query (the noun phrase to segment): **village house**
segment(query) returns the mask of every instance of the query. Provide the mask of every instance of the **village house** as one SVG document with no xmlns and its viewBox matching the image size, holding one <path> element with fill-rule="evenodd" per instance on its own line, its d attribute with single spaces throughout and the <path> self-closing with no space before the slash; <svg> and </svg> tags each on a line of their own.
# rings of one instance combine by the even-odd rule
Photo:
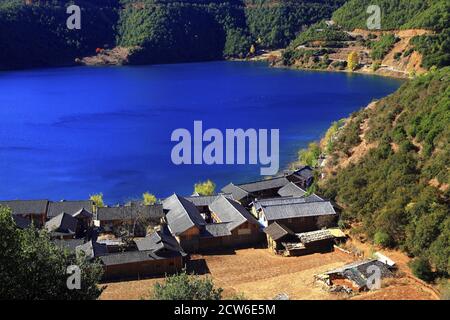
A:
<svg viewBox="0 0 450 320">
<path fill-rule="evenodd" d="M 211 213 L 209 207 L 214 201 L 222 195 L 228 198 L 233 199 L 233 195 L 231 194 L 220 194 L 216 195 L 202 196 L 197 194 L 197 195 L 188 196 L 184 198 L 191 202 L 195 205 L 206 222 L 212 222 L 211 215 Z"/>
<path fill-rule="evenodd" d="M 178 242 L 174 236 L 170 232 L 167 225 L 163 225 L 160 230 L 156 230 L 150 235 L 144 238 L 138 238 L 134 239 L 135 244 L 138 251 L 152 251 L 157 252 L 161 255 L 164 253 L 174 252 L 178 252 L 184 257 L 186 255 Z"/>
<path fill-rule="evenodd" d="M 303 197 L 297 198 L 286 197 L 280 198 L 257 200 L 253 203 L 254 207 L 252 211 L 262 226 L 267 227 L 272 223 L 277 222 L 285 226 L 296 233 L 314 231 L 326 227 L 333 226 L 336 222 L 337 215 L 332 205 L 329 201 L 315 201 L 314 198 Z"/>
<path fill-rule="evenodd" d="M 315 253 L 321 253 L 334 251 L 333 250 L 336 239 L 342 239 L 346 237 L 342 231 L 338 229 L 328 229 L 311 231 L 297 234 L 281 223 L 274 222 L 264 229 L 264 231 L 267 235 L 268 248 L 275 253 L 287 256 L 297 256 Z"/>
<path fill-rule="evenodd" d="M 70 201 L 64 200 L 59 201 L 50 201 L 48 205 L 47 215 L 47 219 L 51 219 L 56 216 L 64 212 L 73 216 L 82 210 L 89 212 L 91 214 L 91 218 L 94 211 L 94 202 L 90 200 Z"/>
<path fill-rule="evenodd" d="M 374 275 L 374 269 L 379 270 L 380 279 L 394 277 L 393 269 L 387 264 L 375 259 L 370 259 L 368 260 L 360 261 L 345 265 L 344 266 L 315 276 L 315 280 L 321 281 L 330 287 L 334 287 L 347 288 L 352 291 L 357 292 L 372 290 L 371 285 L 375 285 L 369 281 L 368 281 L 370 277 Z"/>
<path fill-rule="evenodd" d="M 305 189 L 309 188 L 312 184 L 314 180 L 314 171 L 311 167 L 307 166 L 303 166 L 303 167 L 297 169 L 293 171 L 289 171 L 285 173 L 286 178 L 290 181 L 304 189 Z"/>
<path fill-rule="evenodd" d="M 262 240 L 261 236 L 262 234 L 258 222 L 241 204 L 234 200 L 228 198 L 224 196 L 220 196 L 209 206 L 212 218 L 215 224 L 221 224 L 228 230 L 230 234 L 226 236 L 221 240 L 222 246 L 229 247 L 236 247 L 256 244 Z"/>
<path fill-rule="evenodd" d="M 13 216 L 20 216 L 27 219 L 31 222 L 37 227 L 41 227 L 45 224 L 46 220 L 47 213 L 47 209 L 49 202 L 48 200 L 13 200 L 11 201 L 0 201 L 0 206 L 7 207 L 11 209 Z"/>
<path fill-rule="evenodd" d="M 62 213 L 50 219 L 45 225 L 45 229 L 50 233 L 50 238 L 67 239 L 71 239 L 75 238 L 76 234 L 76 230 L 78 229 L 78 220 L 71 215 L 66 213 Z"/>
<path fill-rule="evenodd" d="M 194 204 L 186 199 L 177 195 L 173 195 L 163 202 L 166 213 L 166 218 L 170 232 L 175 236 L 184 250 L 188 252 L 195 252 L 209 250 L 215 250 L 223 248 L 231 248 L 252 245 L 262 240 L 259 225 L 256 220 L 241 204 L 225 195 L 221 195 L 215 196 L 215 200 L 207 207 L 210 213 L 208 223 L 203 218 L 200 212 Z"/>
<path fill-rule="evenodd" d="M 180 196 L 175 194 L 163 200 L 163 206 L 165 214 L 165 218 L 169 229 L 172 235 L 174 235 L 184 250 L 189 251 L 197 251 L 199 248 L 199 239 L 200 233 L 206 224 L 206 223 L 196 206 L 191 202 Z"/>
<path fill-rule="evenodd" d="M 100 255 L 99 258 L 104 267 L 105 272 L 104 277 L 105 280 L 110 280 L 130 278 L 140 278 L 165 274 L 175 273 L 183 269 L 184 263 L 184 258 L 186 255 L 174 237 L 170 233 L 166 226 L 160 230 L 156 231 L 150 235 L 144 238 L 134 240 L 138 251 L 128 251 L 104 255 Z"/>
<path fill-rule="evenodd" d="M 97 208 L 96 217 L 94 221 L 94 226 L 101 228 L 102 232 L 110 233 L 118 232 L 122 229 L 136 236 L 145 236 L 147 226 L 159 224 L 164 215 L 163 212 L 163 208 L 161 204 L 148 205 L 150 206 L 142 205 L 121 206 L 113 207 L 101 207 Z"/>
<path fill-rule="evenodd" d="M 78 228 L 76 232 L 77 237 L 82 237 L 85 235 L 92 223 L 94 208 L 94 202 L 90 200 L 70 201 L 63 200 L 56 202 L 50 201 L 48 206 L 47 215 L 47 219 L 51 219 L 57 216 L 62 213 L 66 213 L 72 216 L 78 220 Z"/>
<path fill-rule="evenodd" d="M 284 176 L 280 176 L 274 178 L 256 181 L 248 183 L 235 185 L 236 184 L 231 183 L 226 186 L 221 190 L 222 192 L 232 194 L 234 200 L 238 201 L 245 206 L 249 205 L 253 201 L 256 199 L 272 198 L 278 196 L 278 192 L 281 188 L 290 183 L 290 181 Z"/>
</svg>

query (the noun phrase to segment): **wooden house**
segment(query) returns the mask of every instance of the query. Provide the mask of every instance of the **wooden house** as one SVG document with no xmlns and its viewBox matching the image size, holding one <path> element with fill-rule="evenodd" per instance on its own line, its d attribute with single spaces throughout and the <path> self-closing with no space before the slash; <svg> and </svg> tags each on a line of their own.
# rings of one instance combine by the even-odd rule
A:
<svg viewBox="0 0 450 320">
<path fill-rule="evenodd" d="M 211 213 L 209 207 L 212 203 L 222 195 L 228 198 L 233 199 L 233 198 L 232 194 L 219 194 L 217 195 L 204 196 L 196 195 L 189 196 L 187 197 L 183 197 L 187 200 L 191 202 L 196 206 L 200 213 L 207 223 L 208 223 L 212 222 Z"/>
<path fill-rule="evenodd" d="M 206 224 L 197 207 L 193 203 L 178 195 L 175 194 L 163 201 L 163 207 L 165 214 L 165 218 L 169 229 L 172 235 L 174 235 L 183 249 L 189 252 L 196 251 L 199 249 L 199 238 L 201 230 Z"/>
<path fill-rule="evenodd" d="M 62 213 L 57 216 L 51 219 L 45 224 L 45 228 L 50 234 L 51 238 L 66 239 L 72 239 L 76 237 L 76 231 L 78 228 L 78 220 L 71 215 L 66 213 Z"/>
<path fill-rule="evenodd" d="M 156 232 L 142 239 L 135 239 L 136 246 L 138 250 L 134 251 L 123 252 L 99 256 L 105 270 L 104 279 L 108 280 L 130 278 L 140 278 L 175 273 L 181 271 L 184 265 L 184 258 L 186 255 L 175 238 L 170 233 L 167 227 L 163 227 L 162 230 Z"/>
<path fill-rule="evenodd" d="M 243 184 L 238 184 L 236 185 L 232 183 L 229 184 L 222 189 L 222 192 L 232 194 L 234 200 L 238 201 L 245 206 L 249 205 L 253 201 L 256 199 L 260 199 L 276 197 L 278 196 L 278 192 L 281 188 L 290 183 L 290 181 L 284 176 L 280 176 L 269 179 L 261 180 Z"/>
<path fill-rule="evenodd" d="M 53 218 L 57 216 L 62 213 L 66 213 L 71 215 L 78 220 L 78 228 L 76 231 L 77 237 L 81 237 L 85 235 L 92 222 L 94 210 L 94 202 L 90 200 L 70 201 L 63 200 L 56 202 L 50 201 L 48 206 L 47 215 L 48 220 Z"/>
<path fill-rule="evenodd" d="M 48 200 L 13 200 L 11 201 L 0 201 L 0 206 L 7 207 L 11 209 L 13 216 L 19 216 L 27 219 L 31 222 L 37 227 L 41 227 L 46 223 L 47 210 L 49 202 Z"/>
<path fill-rule="evenodd" d="M 103 280 L 110 280 L 127 279 L 129 278 L 138 279 L 152 276 L 169 274 L 179 272 L 183 267 L 183 259 L 180 253 L 170 252 L 172 253 L 159 254 L 152 251 L 129 251 L 127 252 L 123 252 L 110 254 L 99 257 L 99 258 L 104 268 Z"/>
<path fill-rule="evenodd" d="M 287 227 L 281 223 L 275 222 L 263 230 L 267 236 L 267 243 L 270 250 L 278 254 L 282 254 L 286 256 L 297 256 L 315 253 L 331 252 L 335 243 L 335 239 L 345 238 L 345 234 L 339 229 L 326 229 L 300 233 L 295 233 Z"/>
<path fill-rule="evenodd" d="M 304 189 L 306 189 L 310 187 L 314 181 L 314 172 L 312 168 L 308 166 L 303 166 L 303 167 L 296 169 L 296 170 L 285 173 L 287 179 L 297 185 Z"/>
<path fill-rule="evenodd" d="M 367 279 L 374 275 L 375 270 L 379 271 L 379 274 L 381 279 L 394 277 L 393 269 L 388 265 L 378 260 L 370 259 L 371 260 L 358 261 L 324 273 L 323 274 L 315 275 L 315 279 L 323 282 L 329 286 L 338 285 L 347 287 L 356 292 L 371 290 L 371 288 Z"/>
<path fill-rule="evenodd" d="M 173 195 L 165 200 L 163 203 L 169 230 L 176 238 L 183 249 L 187 252 L 195 252 L 207 250 L 215 250 L 225 248 L 238 247 L 251 245 L 261 241 L 262 234 L 258 223 L 254 217 L 241 205 L 236 201 L 224 195 L 218 196 L 209 206 L 210 218 L 208 223 L 202 216 L 199 210 L 193 203 L 182 197 L 177 195 Z"/>
<path fill-rule="evenodd" d="M 268 248 L 272 251 L 277 253 L 284 249 L 282 242 L 294 242 L 298 240 L 294 232 L 285 226 L 276 222 L 275 222 L 270 225 L 263 230 L 267 236 L 267 240 Z"/>
<path fill-rule="evenodd" d="M 146 226 L 154 224 L 159 224 L 164 215 L 163 212 L 163 206 L 160 204 L 148 205 L 150 206 L 144 205 L 120 206 L 114 207 L 101 207 L 97 209 L 96 218 L 94 221 L 94 225 L 101 228 L 102 232 L 117 232 L 122 229 L 126 230 L 131 234 L 138 236 L 145 236 L 146 232 Z"/>
<path fill-rule="evenodd" d="M 313 231 L 326 227 L 335 226 L 337 215 L 333 207 L 329 201 L 318 201 L 315 195 L 310 197 L 290 198 L 292 197 L 260 200 L 255 201 L 253 205 L 253 212 L 262 226 L 267 227 L 272 223 L 277 222 L 282 224 L 294 232 L 297 233 Z"/>
<path fill-rule="evenodd" d="M 261 241 L 262 235 L 258 222 L 241 204 L 234 200 L 228 198 L 224 196 L 220 196 L 209 206 L 214 224 L 221 224 L 229 231 L 230 235 L 226 235 L 226 239 L 222 240 L 223 245 L 227 247 L 238 247 L 255 244 Z"/>
</svg>

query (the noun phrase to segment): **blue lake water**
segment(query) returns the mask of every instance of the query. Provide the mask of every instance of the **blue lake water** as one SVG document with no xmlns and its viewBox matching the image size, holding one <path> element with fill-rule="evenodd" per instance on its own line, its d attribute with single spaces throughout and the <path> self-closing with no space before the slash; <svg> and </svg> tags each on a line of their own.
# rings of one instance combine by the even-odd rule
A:
<svg viewBox="0 0 450 320">
<path fill-rule="evenodd" d="M 69 68 L 35 70 L 0 73 L 0 199 L 85 199 L 92 193 L 102 192 L 107 203 L 116 203 L 139 197 L 145 190 L 164 198 L 173 193 L 192 194 L 194 183 L 211 178 L 220 188 L 231 181 L 240 182 L 260 178 L 260 165 L 201 165 L 177 166 L 171 163 L 171 150 L 175 143 L 170 141 L 172 130 L 184 127 L 192 131 L 194 120 L 202 120 L 204 128 L 280 129 L 280 159 L 282 168 L 296 158 L 297 151 L 313 140 L 318 140 L 332 122 L 347 116 L 377 98 L 383 97 L 395 91 L 402 81 L 372 76 L 300 71 L 269 68 L 259 63 L 231 62 L 209 62 L 205 63 L 162 65 L 133 67 Z"/>
</svg>

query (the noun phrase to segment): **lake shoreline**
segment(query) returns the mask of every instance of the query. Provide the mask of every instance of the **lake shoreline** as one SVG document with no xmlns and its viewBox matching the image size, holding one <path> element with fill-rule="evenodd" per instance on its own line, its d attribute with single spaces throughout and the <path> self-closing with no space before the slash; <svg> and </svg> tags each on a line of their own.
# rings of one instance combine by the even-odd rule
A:
<svg viewBox="0 0 450 320">
<path fill-rule="evenodd" d="M 222 186 L 230 182 L 240 183 L 260 178 L 259 166 L 174 166 L 170 160 L 172 144 L 169 143 L 171 134 L 176 128 L 191 128 L 195 120 L 203 120 L 205 127 L 223 130 L 230 128 L 282 128 L 280 139 L 280 170 L 286 168 L 297 159 L 297 151 L 307 146 L 310 141 L 319 140 L 332 122 L 345 117 L 367 103 L 395 91 L 400 85 L 399 81 L 370 77 L 348 77 L 337 74 L 324 74 L 291 70 L 280 72 L 261 63 L 247 62 L 243 63 L 217 62 L 156 65 L 152 67 L 138 66 L 127 68 L 79 67 L 58 70 L 54 68 L 6 73 L 0 77 L 0 95 L 7 102 L 0 112 L 3 128 L 0 137 L 4 166 L 0 167 L 0 176 L 5 182 L 0 191 L 7 198 L 22 198 L 26 195 L 35 198 L 48 197 L 54 199 L 83 198 L 87 195 L 102 192 L 113 203 L 133 199 L 146 190 L 162 197 L 173 193 L 190 194 L 195 183 L 209 179 Z M 333 86 L 321 86 L 328 81 L 333 82 Z M 174 95 L 174 84 L 179 84 Z M 152 173 L 145 169 L 150 166 Z"/>
</svg>

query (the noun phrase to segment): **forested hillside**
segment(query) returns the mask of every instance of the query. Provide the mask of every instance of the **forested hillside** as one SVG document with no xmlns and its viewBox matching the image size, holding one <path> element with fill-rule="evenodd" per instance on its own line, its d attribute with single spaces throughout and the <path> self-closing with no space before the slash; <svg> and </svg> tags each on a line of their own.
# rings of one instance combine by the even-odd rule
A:
<svg viewBox="0 0 450 320">
<path fill-rule="evenodd" d="M 0 69 L 24 68 L 42 66 L 56 66 L 73 64 L 75 58 L 94 52 L 96 47 L 113 46 L 115 42 L 114 30 L 117 19 L 116 7 L 118 2 L 114 0 L 101 1 L 101 6 L 97 5 L 98 1 L 90 0 L 83 0 L 78 2 L 82 10 L 83 26 L 81 30 L 69 30 L 66 26 L 66 21 L 69 16 L 66 12 L 66 8 L 70 1 L 59 0 L 49 1 L 40 1 L 39 4 L 26 5 L 20 0 L 7 0 L 0 3 Z"/>
<path fill-rule="evenodd" d="M 86 0 L 75 1 L 82 11 L 81 17 L 81 30 L 67 30 L 66 25 L 67 15 L 65 7 L 75 2 L 67 0 L 3 0 L 0 4 L 0 69 L 66 65 L 73 64 L 76 58 L 95 54 L 97 49 L 111 48 L 117 46 L 132 47 L 129 63 L 157 63 L 210 60 L 231 57 L 245 57 L 249 52 L 252 44 L 258 47 L 279 48 L 288 44 L 297 35 L 299 31 L 312 23 L 331 17 L 332 12 L 342 4 L 345 0 L 288 0 L 284 1 L 262 0 L 109 0 L 102 1 Z"/>
<path fill-rule="evenodd" d="M 352 115 L 341 129 L 329 140 L 326 148 L 328 153 L 326 169 L 327 177 L 320 186 L 327 197 L 334 199 L 343 207 L 343 221 L 354 224 L 354 233 L 363 232 L 377 244 L 388 247 L 400 247 L 413 256 L 424 258 L 431 263 L 438 273 L 450 274 L 450 82 L 450 67 L 430 72 L 430 73 L 405 84 L 395 93 L 371 106 Z"/>
<path fill-rule="evenodd" d="M 384 30 L 401 29 L 422 28 L 426 28 L 438 30 L 443 29 L 448 22 L 448 6 L 449 4 L 447 0 L 350 0 L 335 12 L 332 19 L 337 23 L 347 29 L 352 29 L 359 28 L 363 29 L 367 28 L 367 23 L 368 15 L 366 11 L 370 5 L 378 5 L 381 9 L 382 17 L 381 28 Z"/>
<path fill-rule="evenodd" d="M 246 13 L 248 26 L 253 39 L 255 39 L 262 46 L 266 48 L 277 48 L 286 47 L 297 35 L 300 31 L 305 29 L 310 25 L 323 19 L 331 17 L 332 13 L 343 4 L 346 0 L 318 0 L 306 1 L 286 0 L 282 1 L 266 0 L 246 0 Z"/>
</svg>

